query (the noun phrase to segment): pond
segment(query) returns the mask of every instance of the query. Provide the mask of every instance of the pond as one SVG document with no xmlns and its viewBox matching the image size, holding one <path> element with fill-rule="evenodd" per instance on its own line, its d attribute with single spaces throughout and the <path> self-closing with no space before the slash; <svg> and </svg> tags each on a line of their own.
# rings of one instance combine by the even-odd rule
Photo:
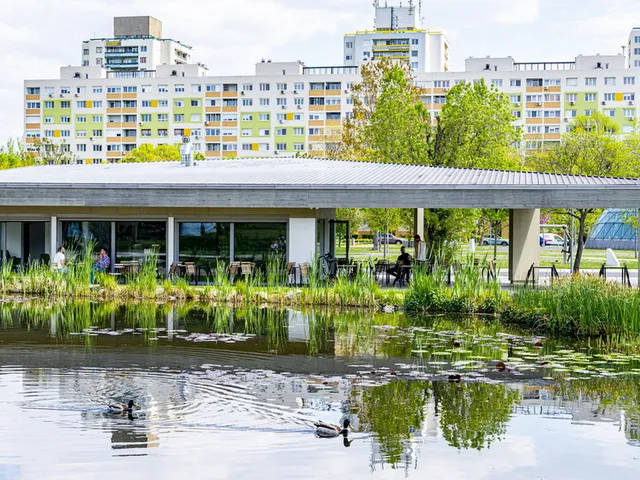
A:
<svg viewBox="0 0 640 480">
<path fill-rule="evenodd" d="M 595 344 L 535 337 L 507 328 L 489 317 L 415 317 L 394 313 L 277 310 L 269 308 L 239 309 L 195 305 L 113 304 L 24 301 L 0 304 L 0 478 L 93 478 L 106 476 L 151 478 L 321 478 L 342 475 L 352 478 L 545 479 L 637 479 L 640 472 L 640 355 Z M 313 423 L 318 420 L 338 424 L 348 417 L 353 427 L 347 437 L 316 438 Z M 108 412 L 108 404 L 133 399 L 138 406 L 130 416 Z"/>
</svg>

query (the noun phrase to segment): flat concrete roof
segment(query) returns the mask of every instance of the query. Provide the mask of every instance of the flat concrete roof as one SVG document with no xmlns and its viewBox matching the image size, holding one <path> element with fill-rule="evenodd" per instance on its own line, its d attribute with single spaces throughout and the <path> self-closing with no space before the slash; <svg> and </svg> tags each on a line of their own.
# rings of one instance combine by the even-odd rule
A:
<svg viewBox="0 0 640 480">
<path fill-rule="evenodd" d="M 452 208 L 614 208 L 637 208 L 640 204 L 640 179 L 560 175 L 531 172 L 517 172 L 342 161 L 313 158 L 274 157 L 200 161 L 196 166 L 187 168 L 177 162 L 36 166 L 0 171 L 0 209 L 5 206 L 146 207 L 254 207 L 277 208 L 399 207 Z"/>
</svg>

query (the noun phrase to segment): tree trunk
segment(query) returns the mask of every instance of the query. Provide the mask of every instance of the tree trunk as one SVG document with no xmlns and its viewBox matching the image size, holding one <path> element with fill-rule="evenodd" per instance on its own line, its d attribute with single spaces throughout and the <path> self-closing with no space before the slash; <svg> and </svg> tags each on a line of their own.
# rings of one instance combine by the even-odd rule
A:
<svg viewBox="0 0 640 480">
<path fill-rule="evenodd" d="M 580 273 L 580 268 L 581 260 L 584 248 L 584 235 L 586 227 L 586 221 L 588 213 L 588 209 L 578 209 L 577 211 L 579 215 L 578 217 L 579 225 L 579 229 L 577 247 L 574 265 L 573 269 L 573 273 L 576 274 Z"/>
<path fill-rule="evenodd" d="M 374 232 L 373 239 L 373 250 L 375 251 L 379 251 L 380 247 L 379 240 L 378 232 Z"/>
</svg>

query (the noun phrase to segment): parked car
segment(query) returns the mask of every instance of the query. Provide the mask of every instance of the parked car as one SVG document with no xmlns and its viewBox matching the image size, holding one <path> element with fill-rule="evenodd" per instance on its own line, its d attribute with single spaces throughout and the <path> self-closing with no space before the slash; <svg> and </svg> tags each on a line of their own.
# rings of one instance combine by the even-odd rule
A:
<svg viewBox="0 0 640 480">
<path fill-rule="evenodd" d="M 397 237 L 392 234 L 378 234 L 378 239 L 381 245 L 382 244 L 390 244 L 401 245 L 405 244 L 405 240 L 402 239 Z"/>
<path fill-rule="evenodd" d="M 557 234 L 549 233 L 540 234 L 540 246 L 564 246 L 565 242 L 564 238 Z"/>
<path fill-rule="evenodd" d="M 510 244 L 509 243 L 508 239 L 505 239 L 498 236 L 497 238 L 493 235 L 489 235 L 487 236 L 482 238 L 481 243 L 481 244 L 485 246 L 497 244 L 498 245 L 504 246 L 508 246 Z"/>
</svg>

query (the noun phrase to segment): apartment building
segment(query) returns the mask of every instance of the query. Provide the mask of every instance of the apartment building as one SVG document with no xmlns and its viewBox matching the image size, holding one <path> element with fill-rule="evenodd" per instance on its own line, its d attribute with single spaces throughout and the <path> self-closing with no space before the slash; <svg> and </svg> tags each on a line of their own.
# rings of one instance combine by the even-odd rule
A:
<svg viewBox="0 0 640 480">
<path fill-rule="evenodd" d="M 322 156 L 339 140 L 342 122 L 352 113 L 351 86 L 360 80 L 359 66 L 327 67 L 308 67 L 300 62 L 261 62 L 256 65 L 255 74 L 244 76 L 209 76 L 205 65 L 183 63 L 155 64 L 155 69 L 123 69 L 94 65 L 62 68 L 59 80 L 25 80 L 25 140 L 29 146 L 43 138 L 58 142 L 83 164 L 117 160 L 141 144 L 160 145 L 178 143 L 184 135 L 191 137 L 194 150 L 210 158 L 262 156 L 303 153 Z M 624 54 L 614 55 L 580 55 L 572 61 L 518 63 L 512 58 L 468 58 L 463 72 L 435 71 L 415 73 L 423 101 L 435 118 L 446 102 L 448 90 L 458 83 L 484 81 L 510 97 L 515 126 L 523 129 L 523 150 L 541 149 L 558 140 L 575 117 L 600 111 L 618 123 L 623 134 L 633 132 L 638 111 L 636 103 L 640 82 L 640 70 Z M 127 24 L 113 33 L 130 35 L 140 31 L 158 34 L 157 26 L 150 20 Z M 639 31 L 630 35 L 630 54 L 640 47 Z"/>
<path fill-rule="evenodd" d="M 133 17 L 114 17 L 114 25 L 113 36 L 108 38 L 95 38 L 82 42 L 82 58 L 81 65 L 85 67 L 96 66 L 115 71 L 154 70 L 158 65 L 183 64 L 195 63 L 192 59 L 192 47 L 173 39 L 163 38 L 161 21 L 150 16 L 137 16 Z"/>
<path fill-rule="evenodd" d="M 411 64 L 412 69 L 417 72 L 441 72 L 448 71 L 449 53 L 449 43 L 442 32 L 425 30 L 421 28 L 421 2 L 410 0 L 407 5 L 390 6 L 387 2 L 382 6 L 379 1 L 374 1 L 375 15 L 375 24 L 373 30 L 367 30 L 345 35 L 344 40 L 344 66 L 359 66 L 364 63 L 381 58 L 388 58 L 407 61 Z"/>
</svg>

